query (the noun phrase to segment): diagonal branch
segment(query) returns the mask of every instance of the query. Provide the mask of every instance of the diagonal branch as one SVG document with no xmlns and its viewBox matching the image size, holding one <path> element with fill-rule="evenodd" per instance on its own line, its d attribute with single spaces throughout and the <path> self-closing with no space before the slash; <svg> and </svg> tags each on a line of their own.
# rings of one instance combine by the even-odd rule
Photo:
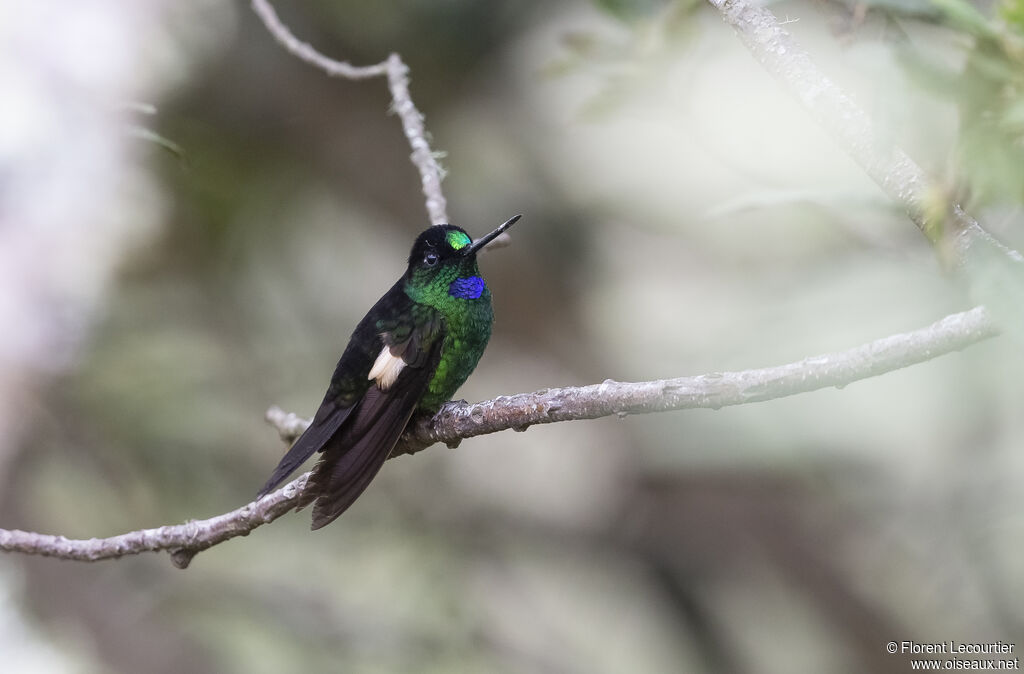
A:
<svg viewBox="0 0 1024 674">
<path fill-rule="evenodd" d="M 708 0 L 731 26 L 751 53 L 805 108 L 832 137 L 888 195 L 902 206 L 917 226 L 933 243 L 950 245 L 956 264 L 964 264 L 973 247 L 998 251 L 1000 256 L 1013 263 L 1024 263 L 1024 256 L 1000 243 L 958 204 L 950 205 L 947 213 L 935 214 L 928 204 L 940 192 L 920 166 L 885 134 L 876 130 L 870 117 L 848 94 L 817 67 L 808 53 L 783 29 L 775 16 L 769 9 L 752 4 L 746 0 Z"/>
<path fill-rule="evenodd" d="M 370 66 L 356 66 L 324 56 L 307 43 L 300 40 L 282 23 L 268 0 L 252 0 L 252 7 L 273 37 L 288 51 L 302 60 L 320 69 L 330 76 L 358 80 L 386 76 L 392 97 L 392 109 L 400 118 L 406 138 L 412 149 L 411 160 L 420 174 L 426 208 L 432 224 L 448 223 L 446 200 L 441 189 L 444 172 L 437 160 L 437 155 L 430 147 L 424 123 L 424 117 L 413 103 L 409 90 L 409 70 L 398 54 L 391 54 L 387 60 Z"/>
<path fill-rule="evenodd" d="M 592 386 L 558 388 L 497 398 L 476 404 L 449 402 L 435 417 L 422 420 L 404 435 L 394 455 L 414 453 L 440 441 L 452 447 L 465 438 L 511 429 L 524 430 L 534 424 L 697 408 L 712 408 L 764 401 L 830 387 L 838 387 L 951 353 L 998 334 L 983 307 L 952 315 L 922 329 L 890 336 L 844 351 L 816 356 L 776 367 L 634 383 L 607 381 Z M 176 567 L 185 568 L 196 553 L 237 536 L 242 536 L 294 509 L 309 473 L 257 501 L 210 519 L 138 531 L 103 539 L 72 540 L 64 537 L 16 530 L 0 530 L 1 551 L 51 556 L 72 560 L 93 561 L 167 549 Z M 274 408 L 267 415 L 285 439 L 295 439 L 308 422 Z"/>
</svg>

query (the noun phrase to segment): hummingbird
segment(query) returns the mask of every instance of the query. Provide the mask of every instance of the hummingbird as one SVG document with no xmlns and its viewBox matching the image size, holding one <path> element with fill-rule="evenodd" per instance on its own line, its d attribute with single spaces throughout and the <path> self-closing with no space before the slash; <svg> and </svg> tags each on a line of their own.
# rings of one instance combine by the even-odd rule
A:
<svg viewBox="0 0 1024 674">
<path fill-rule="evenodd" d="M 312 530 L 318 529 L 335 520 L 355 501 L 373 480 L 415 414 L 435 414 L 473 372 L 492 334 L 493 313 L 490 292 L 480 274 L 476 258 L 479 251 L 520 219 L 518 214 L 474 242 L 463 228 L 448 224 L 434 225 L 420 234 L 412 246 L 404 275 L 380 298 L 358 324 L 338 362 L 322 402 L 307 429 L 291 446 L 259 493 L 257 500 L 276 488 L 316 451 L 321 455 L 300 497 L 297 509 L 313 503 Z"/>
</svg>

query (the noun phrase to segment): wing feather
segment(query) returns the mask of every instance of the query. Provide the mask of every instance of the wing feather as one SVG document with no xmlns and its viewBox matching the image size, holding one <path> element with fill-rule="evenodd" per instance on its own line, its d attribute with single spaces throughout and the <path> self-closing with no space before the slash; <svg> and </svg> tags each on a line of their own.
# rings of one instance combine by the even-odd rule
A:
<svg viewBox="0 0 1024 674">
<path fill-rule="evenodd" d="M 437 310 L 411 302 L 400 280 L 383 296 L 358 325 L 335 370 L 330 387 L 310 426 L 288 451 L 260 492 L 260 497 L 274 489 L 308 458 L 318 451 L 322 454 L 300 498 L 298 509 L 315 502 L 312 528 L 317 529 L 331 522 L 346 510 L 367 487 L 390 454 L 425 392 L 439 362 L 446 326 Z"/>
<path fill-rule="evenodd" d="M 258 493 L 256 499 L 261 498 L 278 487 L 303 463 L 316 452 L 322 449 L 329 440 L 334 436 L 351 414 L 353 406 L 343 407 L 336 401 L 325 399 L 309 426 L 296 441 L 281 460 L 273 473 Z"/>
<path fill-rule="evenodd" d="M 368 486 L 390 454 L 413 414 L 431 379 L 439 359 L 442 340 L 436 333 L 432 340 L 430 353 L 422 367 L 405 367 L 391 387 L 385 390 L 375 384 L 369 388 L 348 423 L 325 447 L 321 458 L 316 465 L 298 506 L 302 507 L 314 502 L 312 529 L 318 529 L 330 523 L 344 512 Z"/>
<path fill-rule="evenodd" d="M 367 376 L 377 355 L 384 343 L 377 317 L 388 313 L 398 315 L 408 310 L 411 301 L 405 293 L 401 279 L 384 294 L 356 327 L 336 367 L 326 394 L 309 427 L 297 440 L 281 460 L 274 472 L 259 492 L 257 498 L 262 497 L 280 485 L 295 470 L 313 454 L 324 449 L 334 436 L 340 432 L 355 408 L 370 386 Z"/>
</svg>

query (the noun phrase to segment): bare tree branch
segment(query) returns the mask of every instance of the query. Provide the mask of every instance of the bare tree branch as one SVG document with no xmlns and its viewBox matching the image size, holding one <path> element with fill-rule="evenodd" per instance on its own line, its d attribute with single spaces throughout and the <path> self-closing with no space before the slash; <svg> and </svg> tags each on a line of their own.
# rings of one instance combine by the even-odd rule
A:
<svg viewBox="0 0 1024 674">
<path fill-rule="evenodd" d="M 841 352 L 820 355 L 776 367 L 634 383 L 607 381 L 592 386 L 558 388 L 497 398 L 479 403 L 450 402 L 435 417 L 422 420 L 404 435 L 392 456 L 413 453 L 439 441 L 453 447 L 464 438 L 510 429 L 523 430 L 534 424 L 696 408 L 717 408 L 779 398 L 828 387 L 838 387 L 941 356 L 998 334 L 984 309 L 979 307 L 966 312 L 952 315 L 924 328 L 887 337 Z M 185 569 L 195 554 L 214 545 L 249 532 L 293 509 L 308 477 L 307 473 L 266 497 L 234 511 L 205 520 L 132 532 L 104 539 L 71 540 L 64 537 L 0 528 L 0 550 L 86 561 L 115 558 L 145 552 L 168 550 L 176 567 Z M 273 407 L 267 417 L 289 441 L 302 432 L 308 422 Z"/>
<path fill-rule="evenodd" d="M 783 28 L 770 10 L 752 4 L 746 0 L 708 0 L 732 27 L 755 58 L 802 104 L 833 138 L 891 198 L 900 203 L 917 226 L 935 244 L 950 245 L 957 264 L 965 261 L 971 248 L 977 244 L 988 250 L 995 250 L 1014 263 L 1024 262 L 1024 256 L 997 241 L 957 204 L 950 205 L 947 212 L 936 218 L 928 203 L 940 192 L 920 166 L 886 135 L 877 132 L 868 114 L 844 91 L 815 65 L 810 56 Z"/>
<path fill-rule="evenodd" d="M 236 510 L 209 519 L 135 531 L 103 539 L 94 538 L 77 540 L 64 537 L 17 530 L 0 530 L 0 550 L 4 551 L 46 556 L 78 561 L 96 561 L 167 549 L 175 566 L 184 569 L 198 552 L 237 536 L 243 536 L 263 524 L 269 523 L 294 508 L 298 497 L 305 485 L 307 473 L 266 497 Z"/>
<path fill-rule="evenodd" d="M 424 124 L 424 118 L 414 104 L 409 91 L 409 70 L 398 54 L 391 54 L 387 60 L 370 66 L 355 66 L 347 62 L 337 61 L 319 53 L 309 44 L 301 41 L 282 23 L 268 0 L 252 0 L 252 8 L 275 39 L 288 51 L 302 60 L 322 70 L 330 76 L 357 80 L 386 76 L 392 97 L 392 108 L 401 120 L 405 135 L 412 149 L 411 161 L 420 173 L 426 208 L 432 224 L 449 223 L 446 209 L 447 205 L 441 188 L 444 172 L 437 160 L 438 154 L 431 150 Z"/>
</svg>

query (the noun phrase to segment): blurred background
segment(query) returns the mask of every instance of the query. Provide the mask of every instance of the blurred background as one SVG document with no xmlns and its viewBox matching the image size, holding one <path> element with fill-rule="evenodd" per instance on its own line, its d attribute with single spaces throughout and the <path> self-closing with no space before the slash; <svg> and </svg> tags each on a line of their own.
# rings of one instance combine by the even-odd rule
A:
<svg viewBox="0 0 1024 674">
<path fill-rule="evenodd" d="M 91 564 L 0 555 L 0 651 L 10 672 L 903 672 L 909 665 L 883 651 L 886 641 L 1010 641 L 1024 634 L 1022 366 L 1018 342 L 1004 336 L 939 359 L 849 386 L 754 405 L 552 425 L 482 437 L 391 461 L 357 504 L 334 525 L 313 534 L 305 511 L 200 554 L 185 572 L 159 554 Z M 0 526 L 87 538 L 209 517 L 246 504 L 286 450 L 262 416 L 270 404 L 310 416 L 355 323 L 402 272 L 410 242 L 428 223 L 416 173 L 384 82 L 333 80 L 282 51 L 244 3 L 89 0 L 0 5 Z M 919 231 L 765 73 L 709 5 L 661 0 L 321 2 L 279 5 L 290 29 L 327 55 L 369 65 L 399 51 L 412 71 L 412 95 L 444 160 L 450 219 L 477 235 L 522 211 L 511 246 L 482 256 L 498 319 L 488 353 L 459 395 L 471 401 L 554 386 L 670 377 L 781 364 L 926 325 L 978 301 L 942 264 Z M 957 198 L 1007 245 L 1024 250 L 1024 4 L 951 0 L 817 1 L 771 5 L 799 42 L 936 179 L 936 200 Z"/>
</svg>

